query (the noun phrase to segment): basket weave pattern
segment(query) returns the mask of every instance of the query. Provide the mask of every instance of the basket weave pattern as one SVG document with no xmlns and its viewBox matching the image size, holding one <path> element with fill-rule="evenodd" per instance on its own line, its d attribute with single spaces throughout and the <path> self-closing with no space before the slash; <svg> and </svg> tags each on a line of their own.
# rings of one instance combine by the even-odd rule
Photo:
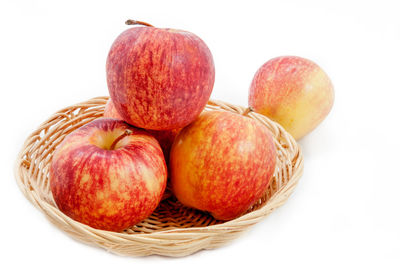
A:
<svg viewBox="0 0 400 266">
<path fill-rule="evenodd" d="M 202 249 L 214 249 L 235 238 L 241 233 L 280 206 L 284 203 L 292 192 L 303 172 L 303 157 L 297 143 L 280 125 L 257 113 L 249 112 L 245 108 L 218 101 L 209 101 L 205 110 L 225 110 L 230 112 L 242 114 L 259 121 L 269 129 L 273 137 L 277 152 L 277 164 L 272 181 L 266 193 L 242 217 L 226 222 L 218 221 L 206 213 L 182 206 L 167 190 L 165 198 L 151 216 L 131 228 L 121 233 L 112 232 L 95 229 L 73 220 L 58 210 L 51 193 L 49 185 L 49 168 L 54 150 L 69 133 L 81 126 L 93 120 L 102 116 L 108 97 L 97 97 L 85 102 L 65 108 L 54 114 L 29 136 L 25 142 L 21 151 L 18 156 L 15 167 L 15 175 L 18 184 L 23 193 L 32 204 L 41 210 L 53 224 L 73 237 L 83 242 L 104 248 L 109 251 L 117 254 L 135 256 L 142 256 L 154 254 L 169 256 L 185 256 Z"/>
</svg>

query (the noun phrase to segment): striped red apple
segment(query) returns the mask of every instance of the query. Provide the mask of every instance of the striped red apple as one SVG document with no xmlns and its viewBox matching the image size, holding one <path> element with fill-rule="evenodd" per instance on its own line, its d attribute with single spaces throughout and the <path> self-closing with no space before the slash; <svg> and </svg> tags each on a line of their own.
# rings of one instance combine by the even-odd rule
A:
<svg viewBox="0 0 400 266">
<path fill-rule="evenodd" d="M 159 204 L 166 186 L 167 170 L 162 151 L 156 139 L 145 131 L 132 127 L 120 120 L 101 118 L 87 124 L 69 134 L 57 148 L 53 157 L 50 168 L 50 187 L 55 201 L 59 209 L 67 215 L 75 220 L 88 225 L 94 228 L 113 231 L 120 231 L 130 227 L 149 216 Z"/>
<path fill-rule="evenodd" d="M 181 128 L 192 122 L 201 112 L 205 106 L 211 94 L 214 82 L 214 65 L 212 55 L 206 44 L 195 34 L 182 30 L 158 28 L 150 26 L 130 28 L 119 35 L 112 45 L 108 55 L 106 67 L 108 88 L 112 99 L 118 112 L 127 123 L 142 128 L 157 130 L 165 130 Z M 141 24 L 136 21 L 131 24 Z"/>
</svg>

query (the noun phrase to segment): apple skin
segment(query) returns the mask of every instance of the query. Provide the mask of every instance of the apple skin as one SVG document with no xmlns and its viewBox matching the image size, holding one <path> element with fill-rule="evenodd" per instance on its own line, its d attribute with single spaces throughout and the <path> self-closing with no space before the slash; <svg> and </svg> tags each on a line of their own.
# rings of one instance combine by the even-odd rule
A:
<svg viewBox="0 0 400 266">
<path fill-rule="evenodd" d="M 333 105 L 334 99 L 334 89 L 331 81 L 325 72 L 316 64 L 310 60 L 294 56 L 283 56 L 272 59 L 264 64 L 256 73 L 251 84 L 249 92 L 249 104 L 255 111 L 268 117 L 282 125 L 296 140 L 300 139 L 319 125 L 329 113 Z"/>
<path fill-rule="evenodd" d="M 115 107 L 113 102 L 110 97 L 107 102 L 105 106 L 104 111 L 103 117 L 107 118 L 111 118 L 116 119 L 123 120 L 122 116 L 119 114 Z"/>
<path fill-rule="evenodd" d="M 118 112 L 126 122 L 137 127 L 155 130 L 165 130 L 181 128 L 194 121 L 204 108 L 211 94 L 215 76 L 214 62 L 210 51 L 207 46 L 199 37 L 187 31 L 149 27 L 135 27 L 125 31 L 114 41 L 108 55 L 106 67 L 108 89 Z"/>
<path fill-rule="evenodd" d="M 275 168 L 276 160 L 276 150 L 271 136 L 267 128 L 257 121 L 244 116 L 223 111 L 210 111 L 202 113 L 193 123 L 181 130 L 174 142 L 171 151 L 169 164 L 172 190 L 179 201 L 184 205 L 208 212 L 218 220 L 228 220 L 233 219 L 243 214 L 266 192 Z"/>
<path fill-rule="evenodd" d="M 177 128 L 179 129 L 163 130 L 158 131 L 156 130 L 145 130 L 148 132 L 157 139 L 163 151 L 165 158 L 165 160 L 168 164 L 169 160 L 169 155 L 172 144 L 175 138 L 181 129 L 182 128 Z M 107 101 L 107 102 L 105 106 L 104 113 L 103 117 L 116 119 L 123 120 L 123 119 L 119 114 L 115 107 L 113 102 L 111 98 Z"/>
<path fill-rule="evenodd" d="M 162 149 L 164 154 L 165 160 L 168 164 L 169 160 L 169 157 L 171 148 L 173 144 L 175 138 L 178 134 L 180 132 L 181 128 L 177 128 L 179 129 L 163 130 L 158 131 L 154 130 L 145 130 L 149 133 L 156 138 L 160 145 Z"/>
<path fill-rule="evenodd" d="M 50 170 L 50 187 L 55 201 L 59 209 L 68 216 L 77 221 L 98 229 L 113 231 L 119 232 L 132 226 L 149 216 L 159 204 L 166 186 L 167 176 L 167 170 L 162 151 L 156 139 L 144 131 L 132 127 L 120 120 L 101 118 L 93 121 L 70 133 L 57 148 L 52 159 Z M 117 141 L 114 149 L 110 150 L 111 143 L 129 129 L 133 133 Z"/>
</svg>

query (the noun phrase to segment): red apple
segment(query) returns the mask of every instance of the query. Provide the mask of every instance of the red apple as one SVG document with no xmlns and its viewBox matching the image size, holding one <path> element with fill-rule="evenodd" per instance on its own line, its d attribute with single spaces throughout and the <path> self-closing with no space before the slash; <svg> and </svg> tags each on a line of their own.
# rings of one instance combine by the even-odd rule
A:
<svg viewBox="0 0 400 266">
<path fill-rule="evenodd" d="M 163 130 L 158 131 L 156 130 L 145 130 L 149 133 L 156 138 L 160 145 L 163 151 L 165 157 L 165 161 L 169 163 L 169 158 L 170 150 L 174 141 L 175 138 L 178 134 L 181 129 L 182 128 L 177 128 L 179 129 Z"/>
<path fill-rule="evenodd" d="M 210 111 L 204 113 L 190 125 L 181 130 L 173 144 L 170 155 L 170 166 L 172 190 L 179 201 L 187 206 L 210 212 L 216 219 L 229 220 L 239 216 L 248 210 L 250 206 L 266 192 L 275 168 L 276 158 L 276 150 L 271 136 L 267 128 L 257 121 L 241 115 L 223 111 Z"/>
<path fill-rule="evenodd" d="M 170 149 L 175 138 L 178 133 L 181 129 L 179 127 L 178 129 L 164 130 L 156 131 L 158 130 L 145 130 L 148 132 L 157 139 L 164 153 L 166 162 L 170 161 L 169 160 L 169 157 Z M 105 108 L 103 117 L 110 118 L 118 119 L 122 120 L 122 118 L 117 111 L 111 98 L 107 101 Z"/>
<path fill-rule="evenodd" d="M 124 121 L 137 127 L 156 130 L 164 130 L 181 128 L 192 122 L 201 112 L 205 106 L 211 94 L 214 82 L 214 65 L 211 53 L 206 44 L 198 37 L 192 33 L 180 30 L 149 27 L 135 27 L 125 31 L 114 41 L 108 55 L 106 67 L 108 88 L 116 108 Z"/>
<path fill-rule="evenodd" d="M 319 125 L 328 114 L 333 106 L 334 96 L 333 86 L 327 74 L 316 64 L 308 59 L 292 56 L 283 56 L 271 60 L 267 62 L 257 71 L 252 82 L 249 93 L 249 105 L 256 111 L 278 122 L 296 139 L 300 139 Z"/>
<path fill-rule="evenodd" d="M 156 139 L 144 131 L 132 127 L 120 120 L 101 118 L 91 122 L 69 134 L 57 148 L 52 159 L 50 171 L 50 187 L 55 201 L 59 209 L 71 218 L 94 228 L 113 231 L 120 231 L 130 227 L 147 217 L 152 213 L 159 203 L 166 186 L 167 170 L 162 151 Z"/>
<path fill-rule="evenodd" d="M 118 113 L 113 102 L 110 97 L 105 106 L 103 117 L 107 118 L 111 118 L 116 119 L 123 120 L 122 116 Z"/>
</svg>

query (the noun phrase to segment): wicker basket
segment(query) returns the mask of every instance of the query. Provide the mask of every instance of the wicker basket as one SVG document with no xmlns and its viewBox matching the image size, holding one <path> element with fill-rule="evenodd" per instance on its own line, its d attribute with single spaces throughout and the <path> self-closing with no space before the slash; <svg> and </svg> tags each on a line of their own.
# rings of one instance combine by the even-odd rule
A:
<svg viewBox="0 0 400 266">
<path fill-rule="evenodd" d="M 61 212 L 56 206 L 49 188 L 48 175 L 50 164 L 54 150 L 67 134 L 79 127 L 103 115 L 104 106 L 109 97 L 98 97 L 82 103 L 65 108 L 54 114 L 29 136 L 18 156 L 15 167 L 15 175 L 19 186 L 26 198 L 42 211 L 53 224 L 73 237 L 83 242 L 101 247 L 111 252 L 123 255 L 140 256 L 155 254 L 170 256 L 185 256 L 202 249 L 211 249 L 216 248 L 228 242 L 269 214 L 275 209 L 285 203 L 298 181 L 303 171 L 303 159 L 300 148 L 293 138 L 278 124 L 259 114 L 250 112 L 244 108 L 217 101 L 209 101 L 206 110 L 224 110 L 245 115 L 262 123 L 271 131 L 277 150 L 277 164 L 272 182 L 268 190 L 263 197 L 242 216 L 236 219 L 225 222 L 216 220 L 208 214 L 182 206 L 173 196 L 164 199 L 150 217 L 122 233 L 117 233 L 95 229 L 73 220 Z"/>
</svg>

